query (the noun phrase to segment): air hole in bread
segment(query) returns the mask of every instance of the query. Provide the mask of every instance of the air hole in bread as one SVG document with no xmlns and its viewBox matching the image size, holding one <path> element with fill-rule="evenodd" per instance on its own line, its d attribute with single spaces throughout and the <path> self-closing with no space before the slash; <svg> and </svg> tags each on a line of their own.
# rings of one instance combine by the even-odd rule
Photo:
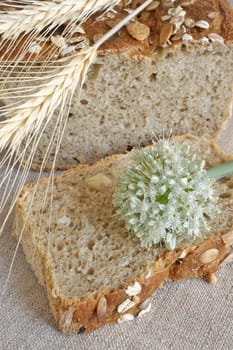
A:
<svg viewBox="0 0 233 350">
<path fill-rule="evenodd" d="M 102 64 L 93 64 L 91 70 L 91 78 L 93 79 L 97 79 L 98 76 L 100 72 L 100 70 L 102 66 Z"/>
<path fill-rule="evenodd" d="M 157 78 L 157 73 L 152 73 L 150 77 L 150 80 L 151 82 L 156 80 Z"/>
<path fill-rule="evenodd" d="M 229 189 L 232 189 L 233 187 L 233 182 L 231 181 L 230 180 L 227 184 Z"/>
<path fill-rule="evenodd" d="M 96 238 L 97 238 L 98 242 L 99 241 L 102 239 L 102 235 L 100 234 L 98 234 Z"/>
<path fill-rule="evenodd" d="M 95 241 L 91 239 L 90 239 L 87 244 L 88 249 L 91 250 L 92 250 L 94 245 L 95 245 Z"/>
<path fill-rule="evenodd" d="M 187 46 L 186 45 L 182 45 L 181 48 L 182 51 L 185 52 L 187 51 Z"/>
<path fill-rule="evenodd" d="M 105 122 L 105 116 L 102 116 L 100 121 L 100 125 L 103 125 Z"/>
<path fill-rule="evenodd" d="M 80 334 L 85 332 L 85 327 L 81 327 L 78 332 Z"/>
<path fill-rule="evenodd" d="M 90 275 L 94 275 L 94 267 L 93 269 L 92 267 L 88 269 L 87 274 Z"/>
<path fill-rule="evenodd" d="M 231 197 L 231 193 L 226 192 L 221 194 L 220 193 L 220 198 L 230 198 Z"/>
<path fill-rule="evenodd" d="M 81 102 L 80 103 L 83 105 L 88 105 L 88 101 L 84 99 L 83 99 L 79 101 Z"/>
<path fill-rule="evenodd" d="M 59 242 L 57 245 L 57 250 L 60 251 L 64 248 L 64 243 L 63 242 Z"/>
<path fill-rule="evenodd" d="M 127 129 L 130 129 L 131 128 L 131 124 L 129 123 L 125 123 L 124 127 Z"/>
</svg>

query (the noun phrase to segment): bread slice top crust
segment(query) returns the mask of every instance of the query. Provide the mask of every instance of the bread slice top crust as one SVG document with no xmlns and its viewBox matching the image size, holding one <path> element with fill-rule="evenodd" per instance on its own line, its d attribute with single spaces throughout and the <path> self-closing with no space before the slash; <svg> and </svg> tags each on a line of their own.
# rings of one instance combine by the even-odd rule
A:
<svg viewBox="0 0 233 350">
<path fill-rule="evenodd" d="M 135 19 L 134 25 L 130 28 L 125 27 L 103 45 L 99 50 L 100 54 L 112 51 L 121 51 L 125 52 L 130 56 L 138 55 L 141 56 L 151 56 L 155 49 L 163 52 L 162 46 L 167 46 L 171 45 L 175 46 L 179 43 L 187 44 L 187 38 L 183 39 L 183 34 L 192 35 L 194 46 L 202 39 L 213 33 L 221 36 L 225 43 L 232 43 L 233 39 L 233 10 L 228 0 L 178 0 L 174 2 L 169 0 L 162 0 L 157 8 L 153 8 L 153 3 L 150 10 L 146 9 Z M 127 13 L 143 2 L 140 0 L 132 0 L 128 6 L 124 0 L 116 7 L 116 11 L 104 15 L 100 13 L 95 14 L 82 25 L 85 31 L 85 38 L 91 45 L 95 42 L 118 22 L 127 15 Z M 184 31 L 179 29 L 173 36 L 169 45 L 164 40 L 170 38 L 169 33 L 172 28 L 170 21 L 175 27 L 177 22 L 174 15 L 169 16 L 168 11 L 172 8 L 176 8 L 180 5 L 185 12 L 185 19 L 193 21 L 192 25 L 186 22 Z M 59 49 L 50 42 L 46 42 L 39 53 L 23 52 L 24 60 L 45 60 L 49 57 L 57 57 L 59 54 Z M 16 42 L 7 55 L 7 60 L 13 60 L 21 51 L 28 39 L 28 35 L 24 35 Z M 0 56 L 4 54 L 11 42 L 7 41 L 1 43 Z M 61 28 L 61 32 L 57 31 L 57 36 L 63 33 Z M 2 4 L 0 9 L 7 10 Z M 202 21 L 200 24 L 194 25 L 197 21 Z M 213 35 L 210 41 L 215 41 Z M 204 24 L 204 20 L 208 25 Z"/>
<path fill-rule="evenodd" d="M 152 248 L 148 250 L 141 247 L 140 241 L 127 231 L 123 222 L 115 218 L 112 203 L 112 196 L 115 190 L 117 178 L 124 168 L 129 163 L 132 153 L 110 157 L 100 161 L 91 166 L 85 165 L 66 171 L 63 175 L 55 177 L 52 195 L 53 203 L 50 212 L 51 200 L 51 186 L 48 190 L 48 179 L 40 180 L 37 187 L 33 184 L 26 185 L 19 197 L 16 208 L 15 233 L 19 238 L 23 229 L 21 238 L 25 254 L 41 283 L 47 287 L 48 293 L 65 304 L 79 301 L 88 296 L 95 297 L 104 290 L 110 291 L 115 290 L 127 285 L 149 271 L 161 271 L 171 265 L 180 255 L 184 249 L 191 250 L 201 242 L 196 242 L 191 245 L 185 242 L 182 247 L 170 252 L 160 248 Z M 232 212 L 233 208 L 233 177 L 229 177 L 216 183 L 216 188 L 219 195 L 219 205 L 221 213 L 210 221 L 211 233 L 206 240 L 229 231 L 233 226 Z M 207 168 L 232 158 L 224 155 L 213 143 L 187 135 L 175 138 L 175 142 L 190 144 L 192 152 L 196 154 L 199 159 L 205 159 Z"/>
</svg>

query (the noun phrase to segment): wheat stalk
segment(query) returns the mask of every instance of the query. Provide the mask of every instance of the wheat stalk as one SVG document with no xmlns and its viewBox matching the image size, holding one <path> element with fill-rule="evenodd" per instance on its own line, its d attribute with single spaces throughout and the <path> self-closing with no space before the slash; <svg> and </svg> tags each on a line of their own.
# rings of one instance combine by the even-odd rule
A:
<svg viewBox="0 0 233 350">
<path fill-rule="evenodd" d="M 52 77 L 48 77 L 48 80 L 34 93 L 19 105 L 19 103 L 15 106 L 9 106 L 7 110 L 11 113 L 11 117 L 5 121 L 0 123 L 0 151 L 8 146 L 12 148 L 13 151 L 17 149 L 23 140 L 30 131 L 38 132 L 45 119 L 50 119 L 56 109 L 66 100 L 69 95 L 73 93 L 77 86 L 79 86 L 80 90 L 85 79 L 90 66 L 94 61 L 97 55 L 97 51 L 99 47 L 122 27 L 152 2 L 152 0 L 147 0 L 139 7 L 120 22 L 108 32 L 98 41 L 91 47 L 84 48 L 73 56 L 67 58 L 66 64 L 55 71 Z"/>
<path fill-rule="evenodd" d="M 46 27 L 48 31 L 55 27 L 59 26 L 70 21 L 83 22 L 90 16 L 98 11 L 103 11 L 112 8 L 122 0 L 62 0 L 60 1 L 32 1 L 34 2 L 28 1 L 28 6 L 22 6 L 23 9 L 6 11 L 0 11 L 0 33 L 3 39 L 7 39 L 14 40 L 18 38 L 21 33 L 40 32 Z"/>
</svg>

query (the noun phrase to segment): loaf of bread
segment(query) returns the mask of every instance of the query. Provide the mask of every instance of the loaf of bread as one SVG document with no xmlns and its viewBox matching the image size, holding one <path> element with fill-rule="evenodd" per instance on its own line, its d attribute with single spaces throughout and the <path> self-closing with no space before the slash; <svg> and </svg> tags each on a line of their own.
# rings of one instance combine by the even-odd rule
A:
<svg viewBox="0 0 233 350">
<path fill-rule="evenodd" d="M 90 70 L 79 101 L 79 91 L 76 91 L 71 102 L 66 129 L 57 158 L 57 168 L 66 169 L 81 163 L 89 163 L 108 155 L 123 153 L 135 146 L 145 146 L 159 135 L 190 133 L 199 136 L 204 135 L 209 138 L 215 138 L 225 121 L 229 118 L 233 93 L 233 10 L 226 0 L 163 0 L 155 1 L 133 21 L 98 50 L 98 58 Z M 113 12 L 102 15 L 96 15 L 83 24 L 84 38 L 90 45 L 99 38 L 142 1 L 132 0 L 123 3 Z M 33 168 L 38 170 L 42 162 L 57 121 L 59 111 L 57 111 L 42 137 L 33 161 Z M 50 169 L 54 158 L 55 148 L 52 148 L 45 168 Z M 38 59 L 43 59 L 43 53 L 39 53 Z"/>
<path fill-rule="evenodd" d="M 67 171 L 54 179 L 53 190 L 47 179 L 41 179 L 38 184 L 29 184 L 24 187 L 17 201 L 14 233 L 22 245 L 27 260 L 31 265 L 41 284 L 46 288 L 55 323 L 60 330 L 66 333 L 89 332 L 108 323 L 115 322 L 119 323 L 133 319 L 137 315 L 141 316 L 149 310 L 153 293 L 162 286 L 165 279 L 177 280 L 190 277 L 201 277 L 211 282 L 215 282 L 213 273 L 225 262 L 232 258 L 233 232 L 233 175 L 216 183 L 216 189 L 219 199 L 220 214 L 209 221 L 211 231 L 205 238 L 192 244 L 187 243 L 173 251 L 168 251 L 164 248 L 155 247 L 148 249 L 142 248 L 139 240 L 127 231 L 123 222 L 115 218 L 112 197 L 116 189 L 116 182 L 123 169 L 129 164 L 132 152 L 125 155 L 116 155 L 99 161 L 93 165 L 83 165 Z M 232 158 L 223 154 L 213 143 L 197 137 L 187 135 L 175 138 L 174 142 L 188 144 L 199 159 L 205 159 L 207 168 Z"/>
</svg>

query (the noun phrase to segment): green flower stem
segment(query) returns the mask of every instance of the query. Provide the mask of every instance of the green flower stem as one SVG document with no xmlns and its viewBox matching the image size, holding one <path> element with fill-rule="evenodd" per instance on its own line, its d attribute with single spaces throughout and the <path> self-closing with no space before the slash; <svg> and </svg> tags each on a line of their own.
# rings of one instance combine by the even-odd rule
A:
<svg viewBox="0 0 233 350">
<path fill-rule="evenodd" d="M 224 177 L 229 176 L 233 174 L 233 160 L 232 160 L 225 163 L 220 164 L 214 167 L 207 170 L 207 175 L 210 177 L 216 179 L 214 180 L 218 180 Z"/>
</svg>

